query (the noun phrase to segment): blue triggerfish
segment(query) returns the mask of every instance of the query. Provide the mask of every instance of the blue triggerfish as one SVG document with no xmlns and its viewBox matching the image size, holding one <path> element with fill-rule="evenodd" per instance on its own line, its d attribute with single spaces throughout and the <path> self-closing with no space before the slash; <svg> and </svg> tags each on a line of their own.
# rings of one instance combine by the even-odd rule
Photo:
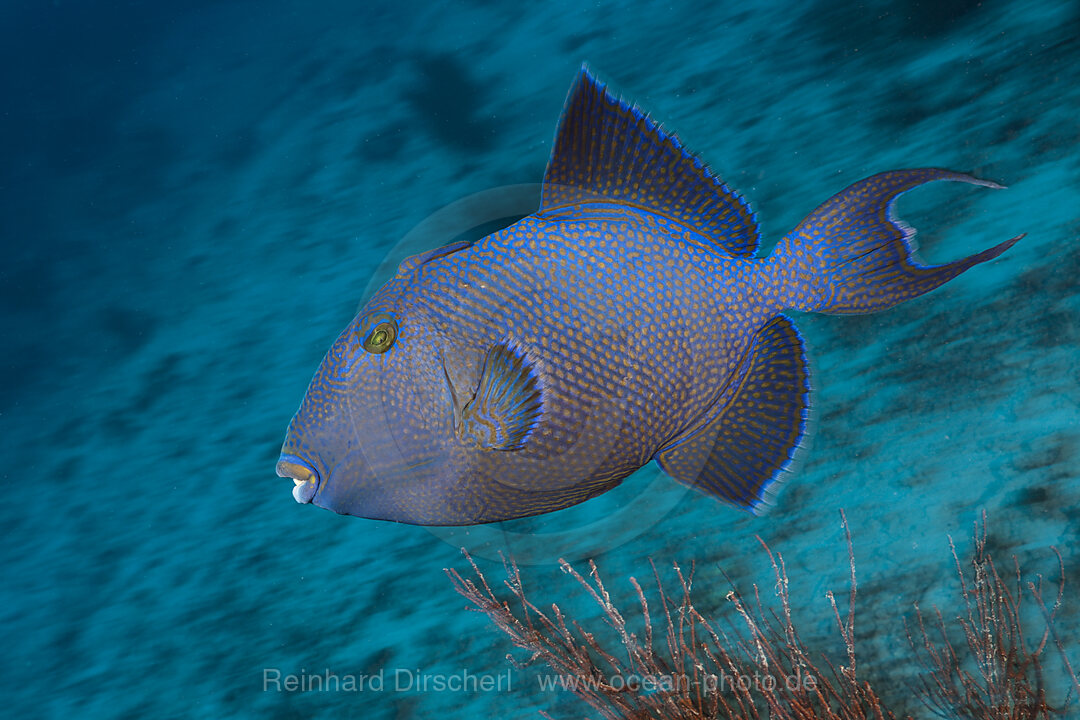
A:
<svg viewBox="0 0 1080 720">
<path fill-rule="evenodd" d="M 407 259 L 343 331 L 324 358 L 287 432 L 276 472 L 295 481 L 294 498 L 344 514 L 423 525 L 471 525 L 534 515 L 566 508 L 608 491 L 652 459 L 675 480 L 757 514 L 770 506 L 806 434 L 811 387 L 802 337 L 784 310 L 845 314 L 876 312 L 931 291 L 971 267 L 999 256 L 1022 235 L 959 261 L 929 266 L 916 259 L 912 229 L 893 216 L 898 195 L 930 181 L 949 180 L 1000 189 L 996 183 L 938 168 L 887 171 L 859 181 L 822 204 L 762 258 L 757 257 L 760 230 L 749 206 L 676 138 L 636 107 L 618 98 L 583 67 L 566 101 L 543 182 L 538 211 L 475 242 L 456 242 Z"/>
</svg>

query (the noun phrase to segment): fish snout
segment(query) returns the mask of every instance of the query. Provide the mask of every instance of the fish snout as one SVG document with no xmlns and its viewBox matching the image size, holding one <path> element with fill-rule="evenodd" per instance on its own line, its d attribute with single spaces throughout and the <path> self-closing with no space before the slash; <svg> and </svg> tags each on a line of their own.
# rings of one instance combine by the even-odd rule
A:
<svg viewBox="0 0 1080 720">
<path fill-rule="evenodd" d="M 282 455 L 276 466 L 276 471 L 279 476 L 291 478 L 294 482 L 293 497 L 299 503 L 304 504 L 311 503 L 314 496 L 319 488 L 320 480 L 318 472 L 307 463 L 298 457 Z"/>
</svg>

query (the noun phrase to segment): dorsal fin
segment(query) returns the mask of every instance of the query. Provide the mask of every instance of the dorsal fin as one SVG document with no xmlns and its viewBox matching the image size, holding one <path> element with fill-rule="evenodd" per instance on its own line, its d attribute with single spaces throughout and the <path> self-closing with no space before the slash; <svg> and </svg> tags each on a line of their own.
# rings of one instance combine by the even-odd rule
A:
<svg viewBox="0 0 1080 720">
<path fill-rule="evenodd" d="M 473 241 L 458 241 L 447 245 L 441 246 L 425 252 L 407 257 L 399 264 L 395 277 L 403 277 L 408 275 L 415 271 L 418 267 L 431 260 L 451 254 L 470 246 Z"/>
<path fill-rule="evenodd" d="M 590 199 L 602 198 L 641 205 L 690 227 L 713 241 L 723 254 L 735 257 L 751 257 L 758 248 L 759 232 L 755 216 L 747 203 L 716 177 L 702 161 L 687 150 L 674 135 L 663 130 L 641 110 L 615 97 L 583 66 L 566 102 L 544 180 L 541 211 Z"/>
</svg>

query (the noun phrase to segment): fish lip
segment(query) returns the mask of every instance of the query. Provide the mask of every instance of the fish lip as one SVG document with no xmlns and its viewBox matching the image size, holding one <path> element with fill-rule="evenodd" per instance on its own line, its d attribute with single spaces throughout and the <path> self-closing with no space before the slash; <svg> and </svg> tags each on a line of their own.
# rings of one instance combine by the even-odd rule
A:
<svg viewBox="0 0 1080 720">
<path fill-rule="evenodd" d="M 321 486 L 321 479 L 319 474 L 312 464 L 297 456 L 282 454 L 276 466 L 276 471 L 278 476 L 290 478 L 294 481 L 293 496 L 298 503 L 305 504 L 311 503 Z"/>
</svg>

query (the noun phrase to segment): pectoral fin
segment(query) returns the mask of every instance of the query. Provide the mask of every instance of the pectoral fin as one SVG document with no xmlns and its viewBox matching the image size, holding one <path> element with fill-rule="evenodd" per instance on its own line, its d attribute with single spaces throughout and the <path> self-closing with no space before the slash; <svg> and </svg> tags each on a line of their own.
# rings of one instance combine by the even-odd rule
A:
<svg viewBox="0 0 1080 720">
<path fill-rule="evenodd" d="M 792 322 L 784 316 L 778 316 L 759 331 L 738 373 L 734 390 L 713 418 L 702 426 L 679 438 L 656 455 L 657 461 L 668 474 L 679 481 L 756 513 L 769 505 L 777 483 L 790 465 L 806 432 L 810 384 L 802 341 Z"/>
<path fill-rule="evenodd" d="M 503 342 L 492 347 L 485 357 L 478 388 L 474 397 L 463 407 L 458 433 L 461 440 L 484 449 L 509 451 L 521 449 L 539 423 L 543 407 L 541 382 L 534 365 L 523 350 L 508 342 Z"/>
</svg>

